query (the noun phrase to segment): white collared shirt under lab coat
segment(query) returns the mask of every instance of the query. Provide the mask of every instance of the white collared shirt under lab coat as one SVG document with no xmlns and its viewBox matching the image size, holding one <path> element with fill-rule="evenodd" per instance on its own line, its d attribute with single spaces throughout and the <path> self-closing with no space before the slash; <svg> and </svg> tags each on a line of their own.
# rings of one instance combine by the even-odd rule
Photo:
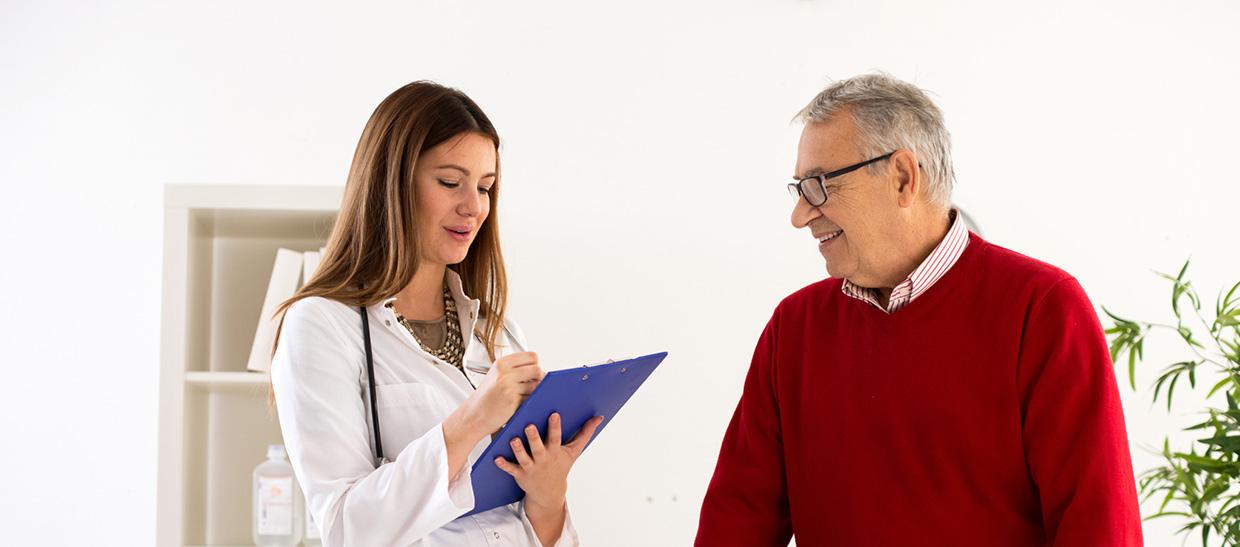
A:
<svg viewBox="0 0 1240 547">
<path fill-rule="evenodd" d="M 360 309 L 318 296 L 297 301 L 287 310 L 271 373 L 280 424 L 289 457 L 326 547 L 541 546 L 525 514 L 523 502 L 460 518 L 474 506 L 470 469 L 491 440 L 487 436 L 474 447 L 462 472 L 449 480 L 446 445 L 440 425 L 470 394 L 485 376 L 459 369 L 426 353 L 383 302 L 368 308 L 376 384 L 376 398 L 384 456 L 393 461 L 376 468 L 372 447 Z M 473 333 L 480 304 L 463 294 L 459 277 L 449 270 L 448 281 L 462 324 L 462 333 Z M 509 322 L 499 338 L 496 350 L 499 357 L 526 347 L 524 337 L 515 323 Z M 482 342 L 475 336 L 465 336 L 465 363 L 492 364 Z M 579 540 L 568 518 L 556 547 L 579 546 Z"/>
</svg>

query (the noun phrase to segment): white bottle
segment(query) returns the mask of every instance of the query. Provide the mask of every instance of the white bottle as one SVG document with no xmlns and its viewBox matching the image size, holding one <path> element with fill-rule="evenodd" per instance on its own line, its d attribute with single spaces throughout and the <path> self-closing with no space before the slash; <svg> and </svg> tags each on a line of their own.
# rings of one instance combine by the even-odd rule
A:
<svg viewBox="0 0 1240 547">
<path fill-rule="evenodd" d="M 259 547 L 295 547 L 301 539 L 303 529 L 302 518 L 303 514 L 302 498 L 293 475 L 293 470 L 286 457 L 283 445 L 269 445 L 267 453 L 267 460 L 259 464 L 253 472 L 252 527 L 252 537 L 255 545 Z"/>
<path fill-rule="evenodd" d="M 306 505 L 305 520 L 306 527 L 304 536 L 301 544 L 306 547 L 321 547 L 322 543 L 320 534 L 316 523 L 314 522 L 312 514 L 307 503 Z"/>
</svg>

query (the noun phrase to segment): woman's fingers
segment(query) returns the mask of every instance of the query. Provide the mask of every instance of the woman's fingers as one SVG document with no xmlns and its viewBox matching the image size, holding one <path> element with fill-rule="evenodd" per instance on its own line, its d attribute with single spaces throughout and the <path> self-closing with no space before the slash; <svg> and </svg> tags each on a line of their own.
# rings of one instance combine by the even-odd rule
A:
<svg viewBox="0 0 1240 547">
<path fill-rule="evenodd" d="M 549 418 L 548 423 L 548 444 L 553 447 L 559 447 L 562 443 L 562 438 L 561 419 L 559 413 L 552 413 Z"/>
<path fill-rule="evenodd" d="M 523 443 L 522 443 L 520 438 L 514 438 L 510 443 L 510 445 L 513 449 L 517 462 L 521 465 L 522 468 L 527 468 L 531 466 L 533 462 L 532 460 L 526 451 Z"/>
<path fill-rule="evenodd" d="M 535 365 L 531 365 L 515 369 L 509 372 L 511 379 L 516 382 L 536 382 L 541 380 L 545 374 L 539 366 Z"/>
<path fill-rule="evenodd" d="M 545 375 L 545 371 L 537 363 L 522 367 L 513 371 L 520 374 L 522 381 L 535 381 L 540 380 Z"/>
<path fill-rule="evenodd" d="M 537 365 L 538 361 L 538 357 L 536 353 L 532 352 L 517 352 L 503 357 L 496 362 L 496 367 L 504 370 L 517 369 L 533 365 Z"/>
<path fill-rule="evenodd" d="M 501 470 L 516 478 L 521 469 L 502 457 L 497 457 L 495 460 L 495 465 Z"/>
<path fill-rule="evenodd" d="M 526 434 L 533 460 L 536 462 L 541 461 L 545 453 L 545 447 L 537 428 L 534 424 L 530 424 L 525 429 Z"/>
<path fill-rule="evenodd" d="M 590 420 L 579 430 L 565 447 L 569 449 L 575 458 L 580 455 L 596 431 L 603 421 L 603 417 L 596 416 Z"/>
</svg>

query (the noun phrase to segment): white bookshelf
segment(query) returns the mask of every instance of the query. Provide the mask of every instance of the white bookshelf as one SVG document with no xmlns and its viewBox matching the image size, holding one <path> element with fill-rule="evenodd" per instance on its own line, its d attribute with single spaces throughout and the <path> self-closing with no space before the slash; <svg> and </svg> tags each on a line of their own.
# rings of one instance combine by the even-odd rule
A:
<svg viewBox="0 0 1240 547">
<path fill-rule="evenodd" d="M 172 184 L 165 186 L 165 200 L 157 499 L 157 545 L 161 547 L 251 545 L 250 477 L 253 467 L 265 458 L 267 444 L 282 443 L 276 417 L 267 402 L 268 375 L 245 371 L 277 247 L 302 251 L 315 250 L 325 245 L 340 202 L 343 188 L 328 186 L 253 186 Z"/>
</svg>

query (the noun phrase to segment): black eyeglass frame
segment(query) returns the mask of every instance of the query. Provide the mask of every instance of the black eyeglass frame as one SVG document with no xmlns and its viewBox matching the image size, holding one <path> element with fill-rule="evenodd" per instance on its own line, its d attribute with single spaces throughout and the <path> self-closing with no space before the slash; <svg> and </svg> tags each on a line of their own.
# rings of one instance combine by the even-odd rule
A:
<svg viewBox="0 0 1240 547">
<path fill-rule="evenodd" d="M 868 165 L 884 160 L 888 159 L 897 151 L 895 151 L 832 171 L 825 173 L 805 178 L 793 183 L 787 185 L 789 193 L 805 199 L 812 207 L 818 207 L 824 204 L 828 198 L 825 185 L 826 180 L 844 175 L 850 173 Z M 817 203 L 811 201 L 804 190 L 803 186 L 816 181 L 823 197 L 821 201 Z"/>
</svg>

